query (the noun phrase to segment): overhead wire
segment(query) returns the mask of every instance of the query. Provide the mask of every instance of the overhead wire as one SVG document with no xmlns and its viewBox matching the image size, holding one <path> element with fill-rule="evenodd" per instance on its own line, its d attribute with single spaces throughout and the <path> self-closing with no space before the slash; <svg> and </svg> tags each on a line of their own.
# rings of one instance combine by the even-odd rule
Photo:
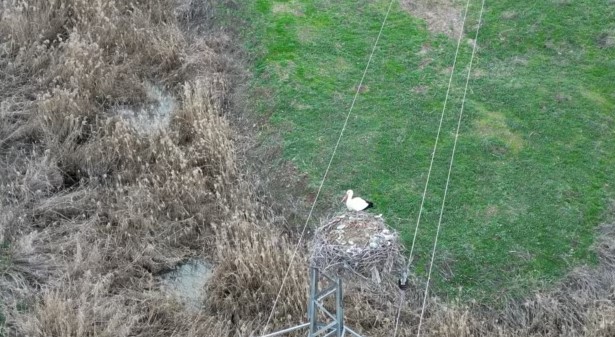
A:
<svg viewBox="0 0 615 337">
<path fill-rule="evenodd" d="M 276 307 L 293 264 L 301 243 L 303 239 L 309 222 L 312 216 L 314 209 L 323 187 L 334 158 L 348 123 L 351 113 L 361 89 L 368 70 L 372 60 L 385 25 L 390 13 L 394 0 L 390 0 L 388 8 L 375 41 L 369 58 L 356 91 L 339 136 L 320 184 L 304 225 L 298 241 L 291 257 L 291 260 L 283 278 L 282 283 L 273 304 L 272 308 L 265 325 L 263 333 L 266 333 L 270 322 L 274 314 Z"/>
<path fill-rule="evenodd" d="M 460 128 L 467 94 L 468 86 L 477 45 L 478 45 L 478 36 L 482 21 L 482 17 L 484 9 L 485 0 L 482 0 L 480 13 L 470 60 L 466 80 L 457 126 L 447 177 L 443 198 L 441 206 L 438 224 L 433 246 L 427 280 L 419 322 L 417 333 L 417 337 L 420 336 L 426 305 L 431 276 L 434 262 L 438 239 L 440 231 L 446 199 L 449 186 L 452 169 L 454 161 L 454 157 L 458 141 Z"/>
<path fill-rule="evenodd" d="M 467 0 L 459 36 L 456 48 L 453 62 L 446 93 L 440 118 L 436 136 L 432 152 L 429 166 L 418 214 L 414 233 L 412 243 L 403 277 L 403 283 L 407 282 L 408 272 L 413 259 L 412 259 L 419 227 L 423 210 L 434 161 L 439 141 L 445 113 L 452 83 L 453 77 L 456 67 L 459 52 L 466 20 L 470 2 L 470 0 Z M 394 337 L 397 336 L 399 321 L 401 310 L 402 300 L 400 303 L 396 316 L 394 332 Z M 403 293 L 399 296 L 403 296 Z"/>
<path fill-rule="evenodd" d="M 449 80 L 446 94 L 437 132 L 436 138 L 432 152 L 430 163 L 420 206 L 412 242 L 407 264 L 406 269 L 407 271 L 410 267 L 411 263 L 419 226 L 421 218 L 427 191 L 433 166 L 435 155 L 439 141 L 444 116 L 448 101 L 452 81 L 456 66 L 458 54 L 460 49 L 461 42 L 470 0 L 467 0 L 465 12 L 459 37 Z"/>
</svg>

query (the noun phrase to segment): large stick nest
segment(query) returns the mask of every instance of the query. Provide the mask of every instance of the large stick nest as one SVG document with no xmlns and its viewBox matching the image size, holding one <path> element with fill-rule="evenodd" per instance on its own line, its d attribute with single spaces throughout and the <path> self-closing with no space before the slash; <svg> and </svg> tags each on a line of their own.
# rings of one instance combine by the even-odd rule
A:
<svg viewBox="0 0 615 337">
<path fill-rule="evenodd" d="M 375 283 L 380 283 L 382 274 L 398 273 L 403 263 L 403 249 L 397 232 L 387 227 L 383 218 L 364 212 L 347 212 L 322 221 L 321 226 L 316 230 L 311 250 L 311 261 L 312 265 L 330 273 L 335 273 L 340 276 L 349 272 L 367 278 L 371 278 Z"/>
</svg>

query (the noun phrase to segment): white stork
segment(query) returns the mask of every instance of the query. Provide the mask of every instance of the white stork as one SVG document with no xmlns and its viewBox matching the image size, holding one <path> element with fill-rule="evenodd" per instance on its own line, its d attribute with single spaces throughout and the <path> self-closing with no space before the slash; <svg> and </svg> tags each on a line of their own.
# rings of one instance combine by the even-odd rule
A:
<svg viewBox="0 0 615 337">
<path fill-rule="evenodd" d="M 374 204 L 359 197 L 353 197 L 353 192 L 352 190 L 348 190 L 342 201 L 343 202 L 345 201 L 348 210 L 355 211 L 360 211 L 365 210 L 374 206 Z"/>
</svg>

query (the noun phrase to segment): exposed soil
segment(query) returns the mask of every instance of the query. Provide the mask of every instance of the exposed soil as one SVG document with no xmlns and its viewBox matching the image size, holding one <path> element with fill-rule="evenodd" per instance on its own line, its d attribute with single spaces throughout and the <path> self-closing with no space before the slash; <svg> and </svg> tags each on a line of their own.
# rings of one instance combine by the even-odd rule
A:
<svg viewBox="0 0 615 337">
<path fill-rule="evenodd" d="M 454 39 L 458 39 L 462 28 L 462 8 L 453 0 L 401 0 L 402 6 L 412 15 L 425 20 L 428 28 L 431 32 L 444 34 Z"/>
</svg>

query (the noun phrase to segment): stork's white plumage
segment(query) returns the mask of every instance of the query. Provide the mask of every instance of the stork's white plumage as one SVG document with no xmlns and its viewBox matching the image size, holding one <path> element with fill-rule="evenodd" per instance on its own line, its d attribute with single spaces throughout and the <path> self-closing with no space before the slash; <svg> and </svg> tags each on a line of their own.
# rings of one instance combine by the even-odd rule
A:
<svg viewBox="0 0 615 337">
<path fill-rule="evenodd" d="M 345 201 L 347 206 L 348 210 L 355 211 L 361 211 L 373 207 L 373 203 L 369 201 L 367 201 L 359 197 L 353 197 L 353 192 L 352 190 L 348 190 L 342 201 Z"/>
</svg>

